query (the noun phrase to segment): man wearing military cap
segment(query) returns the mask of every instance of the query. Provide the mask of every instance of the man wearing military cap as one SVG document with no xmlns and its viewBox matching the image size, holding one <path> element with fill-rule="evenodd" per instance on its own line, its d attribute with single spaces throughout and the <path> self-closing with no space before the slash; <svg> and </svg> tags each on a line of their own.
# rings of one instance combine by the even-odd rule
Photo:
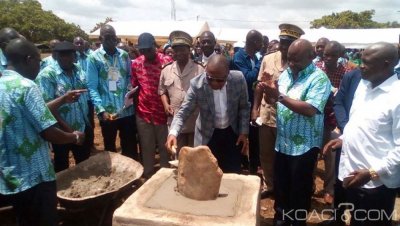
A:
<svg viewBox="0 0 400 226">
<path fill-rule="evenodd" d="M 69 167 L 69 151 L 73 151 L 74 159 L 78 163 L 90 157 L 90 141 L 93 137 L 93 132 L 90 125 L 88 117 L 89 110 L 87 103 L 89 99 L 85 77 L 85 74 L 81 67 L 75 64 L 75 46 L 70 42 L 64 41 L 56 44 L 54 48 L 56 64 L 51 64 L 41 70 L 35 81 L 38 85 L 43 95 L 45 102 L 50 102 L 66 94 L 70 91 L 76 92 L 73 103 L 61 105 L 53 114 L 57 120 L 59 127 L 66 132 L 80 131 L 85 133 L 86 139 L 83 145 L 69 144 L 52 144 L 54 155 L 54 164 L 56 173 Z"/>
<path fill-rule="evenodd" d="M 268 104 L 267 96 L 263 95 L 262 89 L 258 85 L 254 92 L 254 102 L 252 110 L 251 119 L 254 123 L 259 116 L 261 120 L 259 131 L 260 161 L 262 170 L 263 168 L 265 186 L 264 190 L 261 194 L 261 197 L 264 198 L 273 193 L 274 187 L 273 181 L 275 148 L 276 132 L 276 104 Z M 301 28 L 290 24 L 281 24 L 279 27 L 281 31 L 279 38 L 280 38 L 279 47 L 279 51 L 265 56 L 262 61 L 257 79 L 260 85 L 265 82 L 278 80 L 279 76 L 287 67 L 287 54 L 290 44 L 304 33 Z M 276 100 L 272 100 L 273 103 Z"/>
<path fill-rule="evenodd" d="M 168 116 L 168 125 L 170 126 L 174 115 L 179 109 L 185 97 L 187 91 L 190 86 L 190 80 L 199 74 L 203 73 L 204 69 L 202 65 L 194 61 L 190 57 L 190 50 L 193 41 L 191 36 L 185 32 L 181 31 L 173 31 L 170 36 L 171 38 L 171 45 L 174 51 L 175 61 L 165 66 L 161 73 L 160 81 L 159 85 L 158 92 L 162 100 L 165 112 Z M 184 146 L 193 146 L 194 140 L 194 131 L 195 123 L 198 113 L 196 110 L 189 118 L 186 122 L 181 132 L 177 138 L 177 150 Z"/>
</svg>

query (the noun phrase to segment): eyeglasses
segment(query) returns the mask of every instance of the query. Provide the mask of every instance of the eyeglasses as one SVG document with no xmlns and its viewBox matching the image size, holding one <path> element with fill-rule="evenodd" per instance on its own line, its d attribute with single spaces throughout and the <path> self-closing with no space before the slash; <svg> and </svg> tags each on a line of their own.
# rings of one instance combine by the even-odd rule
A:
<svg viewBox="0 0 400 226">
<path fill-rule="evenodd" d="M 211 82 L 224 83 L 226 80 L 226 78 L 216 78 L 212 77 L 207 74 L 206 75 L 206 79 Z"/>
</svg>

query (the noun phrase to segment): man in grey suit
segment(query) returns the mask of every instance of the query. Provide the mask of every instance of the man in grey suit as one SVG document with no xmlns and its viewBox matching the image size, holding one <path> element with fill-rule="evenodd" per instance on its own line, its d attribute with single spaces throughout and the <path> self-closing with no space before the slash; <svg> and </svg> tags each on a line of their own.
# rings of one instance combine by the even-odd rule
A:
<svg viewBox="0 0 400 226">
<path fill-rule="evenodd" d="M 248 101 L 247 85 L 243 75 L 240 71 L 230 71 L 228 62 L 224 56 L 220 55 L 214 55 L 209 60 L 205 72 L 196 77 L 191 80 L 191 84 L 184 101 L 179 110 L 174 117 L 166 144 L 168 150 L 170 150 L 178 144 L 176 138 L 181 130 L 184 123 L 195 109 L 199 107 L 199 115 L 197 119 L 195 129 L 194 146 L 203 145 L 207 145 L 217 159 L 220 168 L 226 173 L 231 172 L 236 173 L 240 173 L 241 169 L 241 153 L 247 154 L 248 141 L 247 137 L 249 129 L 250 105 Z"/>
</svg>

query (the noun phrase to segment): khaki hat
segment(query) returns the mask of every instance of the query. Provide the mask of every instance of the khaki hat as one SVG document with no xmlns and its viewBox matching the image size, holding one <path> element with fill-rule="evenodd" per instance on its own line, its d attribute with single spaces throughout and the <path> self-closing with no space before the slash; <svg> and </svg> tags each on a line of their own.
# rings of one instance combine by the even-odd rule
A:
<svg viewBox="0 0 400 226">
<path fill-rule="evenodd" d="M 295 25 L 291 24 L 288 24 L 284 23 L 286 24 L 281 24 L 280 23 L 279 28 L 281 31 L 279 37 L 281 39 L 295 40 L 300 38 L 300 36 L 305 34 L 303 30 L 299 27 Z"/>
<path fill-rule="evenodd" d="M 191 47 L 193 42 L 193 40 L 191 36 L 187 33 L 183 31 L 177 31 L 179 30 L 171 32 L 171 33 L 169 37 L 171 41 L 171 45 L 172 47 L 179 46 L 186 46 Z"/>
</svg>

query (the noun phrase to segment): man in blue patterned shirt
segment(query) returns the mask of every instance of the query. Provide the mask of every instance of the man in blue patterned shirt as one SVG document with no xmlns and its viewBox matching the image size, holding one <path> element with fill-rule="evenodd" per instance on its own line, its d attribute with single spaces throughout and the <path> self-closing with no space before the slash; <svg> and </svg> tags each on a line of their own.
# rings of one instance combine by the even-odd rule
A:
<svg viewBox="0 0 400 226">
<path fill-rule="evenodd" d="M 20 35 L 15 29 L 11 28 L 4 28 L 0 30 L 0 77 L 3 70 L 4 71 L 6 69 L 7 65 L 7 60 L 4 55 L 3 51 L 4 51 L 7 44 L 10 40 L 21 37 L 20 36 Z"/>
<path fill-rule="evenodd" d="M 8 66 L 0 79 L 0 132 L 0 193 L 10 199 L 17 217 L 17 225 L 57 225 L 57 204 L 55 174 L 49 153 L 49 146 L 46 141 L 59 144 L 68 143 L 82 144 L 85 135 L 77 131 L 70 133 L 61 130 L 54 126 L 57 122 L 46 105 L 39 89 L 33 81 L 39 71 L 40 65 L 40 56 L 36 47 L 24 39 L 19 38 L 10 41 L 5 50 Z M 64 96 L 55 101 L 61 103 L 68 99 Z"/>
<path fill-rule="evenodd" d="M 122 154 L 138 160 L 136 134 L 136 128 L 135 119 L 133 116 L 133 106 L 125 108 L 124 103 L 125 96 L 128 91 L 128 84 L 130 84 L 130 67 L 131 63 L 127 52 L 123 50 L 116 48 L 117 42 L 117 38 L 116 33 L 113 27 L 109 25 L 104 25 L 100 31 L 100 39 L 102 46 L 94 52 L 88 56 L 87 75 L 87 81 L 91 99 L 95 107 L 96 112 L 99 118 L 104 142 L 105 150 L 110 151 L 116 151 L 116 137 L 118 130 L 121 142 Z"/>
<path fill-rule="evenodd" d="M 313 171 L 317 156 L 322 144 L 324 108 L 330 93 L 331 87 L 330 81 L 324 72 L 319 69 L 312 63 L 313 57 L 313 48 L 309 41 L 302 39 L 298 39 L 291 44 L 288 51 L 288 68 L 281 75 L 278 82 L 265 83 L 264 88 L 266 94 L 277 100 L 277 139 L 275 147 L 276 153 L 274 174 L 275 198 L 275 203 L 274 208 L 276 212 L 274 218 L 275 225 L 284 225 L 288 224 L 299 225 L 306 225 L 307 212 L 310 208 L 313 182 Z"/>
<path fill-rule="evenodd" d="M 41 70 L 35 81 L 38 85 L 43 95 L 45 102 L 49 102 L 64 95 L 69 91 L 76 90 L 76 95 L 77 101 L 73 103 L 64 105 L 52 112 L 57 120 L 61 129 L 67 132 L 79 131 L 85 133 L 86 139 L 84 145 L 66 144 L 61 145 L 57 144 L 52 144 L 54 155 L 54 165 L 56 173 L 69 167 L 69 150 L 73 152 L 74 158 L 76 163 L 86 160 L 90 155 L 90 150 L 91 144 L 89 142 L 93 136 L 93 132 L 90 125 L 88 117 L 88 107 L 87 103 L 89 96 L 85 80 L 85 74 L 79 65 L 75 64 L 75 48 L 72 43 L 65 41 L 56 44 L 54 50 L 55 54 L 55 58 L 58 63 L 50 65 Z"/>
</svg>

